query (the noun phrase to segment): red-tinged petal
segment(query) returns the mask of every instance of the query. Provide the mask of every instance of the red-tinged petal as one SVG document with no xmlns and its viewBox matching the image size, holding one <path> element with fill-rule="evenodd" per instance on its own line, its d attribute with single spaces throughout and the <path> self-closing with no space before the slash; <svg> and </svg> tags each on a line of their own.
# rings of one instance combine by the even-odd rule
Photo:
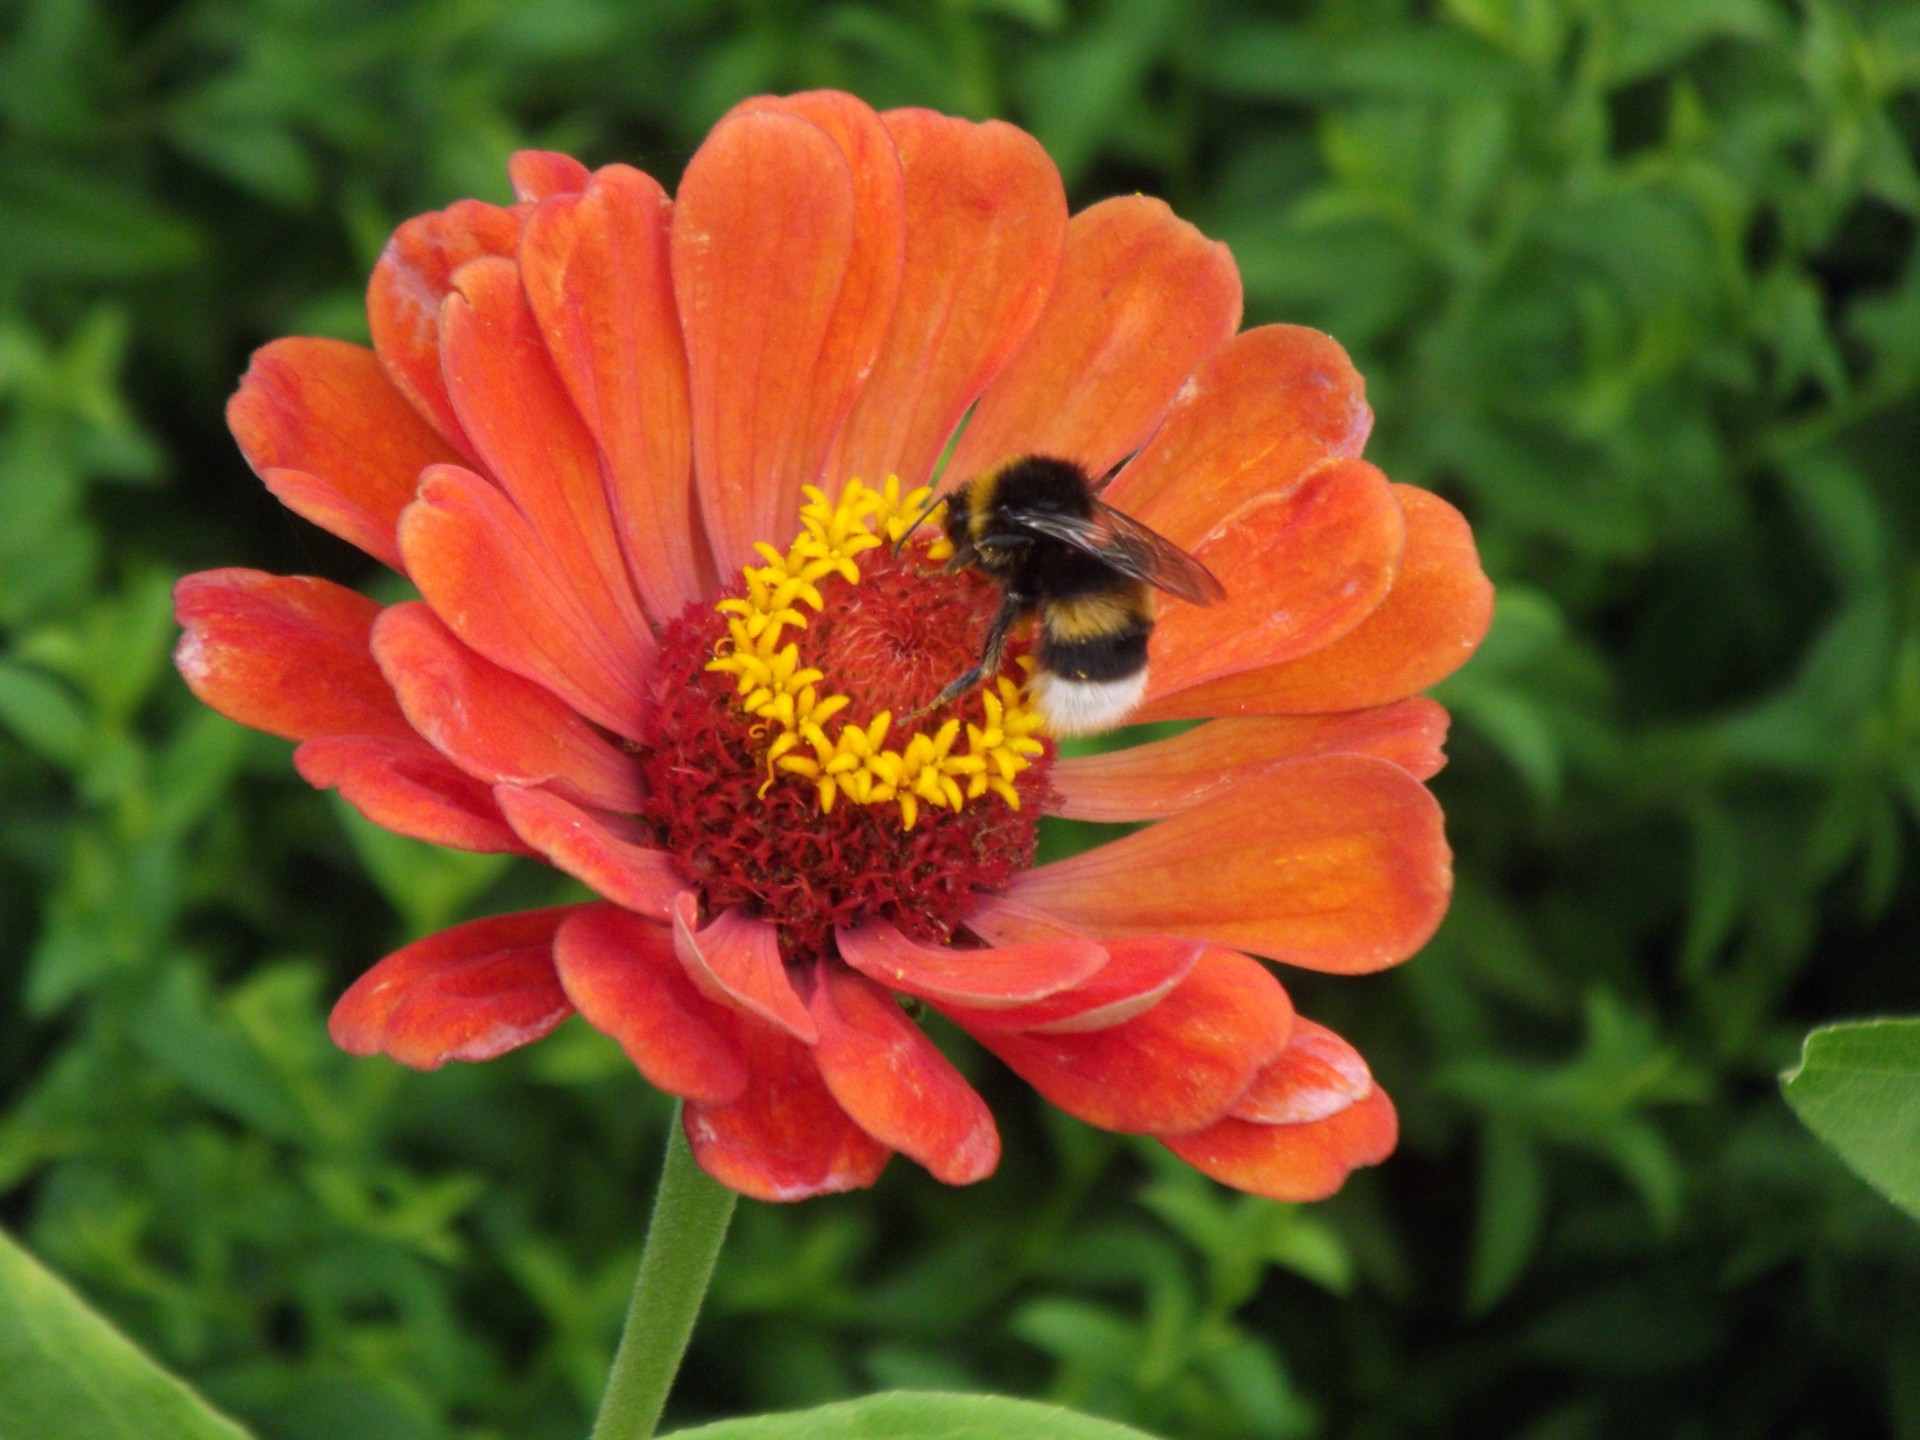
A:
<svg viewBox="0 0 1920 1440">
<path fill-rule="evenodd" d="M 1429 938 L 1444 913 L 1451 888 L 1451 859 L 1438 806 L 1420 783 L 1395 764 L 1367 756 L 1333 755 L 1278 765 L 1257 785 L 1234 790 L 1137 833 L 1029 873 L 1010 895 L 1101 934 L 1186 934 L 1282 961 L 1334 973 L 1362 973 L 1385 968 L 1410 956 Z"/>
<path fill-rule="evenodd" d="M 1378 1163 L 1391 1153 L 1398 1139 L 1397 1113 L 1384 1091 L 1376 1089 L 1364 1099 L 1323 1120 L 1299 1125 L 1263 1125 L 1230 1118 L 1194 1135 L 1163 1138 L 1163 1143 L 1183 1160 L 1225 1185 L 1268 1198 L 1295 1203 L 1322 1200 L 1336 1192 L 1354 1168 Z"/>
<path fill-rule="evenodd" d="M 276 341 L 256 351 L 227 410 L 227 421 L 250 465 L 277 497 L 292 510 L 397 569 L 401 564 L 394 528 L 425 467 L 459 458 L 396 388 L 372 350 L 328 339 L 294 338 Z"/>
<path fill-rule="evenodd" d="M 1198 1131 L 1218 1121 L 1261 1071 L 1285 1047 L 1294 1016 L 1281 984 L 1259 963 L 1226 949 L 1205 949 L 1189 975 L 1157 1005 L 1123 1024 L 1088 1033 L 1023 1034 L 983 1026 L 972 1031 L 976 1038 L 1053 1104 L 1094 1126 L 1119 1132 L 1173 1135 Z"/>
<path fill-rule="evenodd" d="M 175 664 L 195 695 L 218 712 L 244 725 L 295 741 L 337 733 L 412 738 L 412 731 L 368 651 L 368 634 L 380 607 L 356 593 L 322 579 L 277 576 L 238 568 L 202 572 L 184 577 L 174 588 L 175 616 L 184 631 L 174 653 Z"/>
<path fill-rule="evenodd" d="M 442 313 L 443 365 L 450 396 L 471 440 L 496 479 L 524 513 L 600 630 L 645 664 L 652 659 L 652 632 L 630 579 L 613 519 L 596 445 L 555 370 L 513 261 L 486 257 L 461 268 Z"/>
<path fill-rule="evenodd" d="M 812 1050 L 784 1032 L 742 1015 L 734 1015 L 735 1035 L 749 1067 L 748 1087 L 740 1099 L 725 1107 L 689 1102 L 684 1111 L 684 1128 L 697 1162 L 715 1180 L 743 1194 L 765 1201 L 784 1202 L 871 1186 L 892 1153 L 858 1126 L 834 1099 L 821 1078 Z"/>
<path fill-rule="evenodd" d="M 562 907 L 474 921 L 428 936 L 386 957 L 356 981 L 333 1008 L 328 1029 L 335 1044 L 353 1055 L 383 1054 L 414 1069 L 433 1070 L 450 1060 L 487 1060 L 548 1035 L 573 1010 L 555 974 L 552 952 L 554 932 L 578 907 Z"/>
<path fill-rule="evenodd" d="M 440 313 L 455 271 L 470 260 L 487 255 L 512 256 L 521 220 L 514 212 L 472 199 L 405 221 L 393 234 L 371 276 L 368 297 L 369 324 L 375 350 L 399 391 L 463 456 L 476 456 L 457 417 L 442 374 L 440 347 Z"/>
<path fill-rule="evenodd" d="M 1219 519 L 1253 498 L 1284 495 L 1326 460 L 1359 457 L 1372 424 L 1362 381 L 1342 348 L 1329 337 L 1304 327 L 1270 324 L 1235 335 L 1211 354 L 1182 389 L 1152 439 L 1114 480 L 1102 498 L 1185 547 L 1213 531 Z"/>
<path fill-rule="evenodd" d="M 403 515 L 399 534 L 409 573 L 439 618 L 468 646 L 499 665 L 547 688 L 589 719 L 630 739 L 638 736 L 645 702 L 643 682 L 652 644 L 636 636 L 610 635 L 600 627 L 570 586 L 557 578 L 558 567 L 523 515 L 496 486 L 459 467 L 443 466 L 428 471 L 416 500 Z"/>
<path fill-rule="evenodd" d="M 1391 485 L 1377 469 L 1363 461 L 1333 461 L 1285 495 L 1252 499 L 1228 516 L 1193 552 L 1226 585 L 1226 600 L 1209 607 L 1169 601 L 1155 628 L 1148 695 L 1171 693 L 1215 677 L 1294 658 L 1326 646 L 1359 625 L 1387 596 L 1402 558 L 1406 536 L 1405 521 Z"/>
<path fill-rule="evenodd" d="M 1097 476 L 1142 445 L 1197 365 L 1236 330 L 1242 310 L 1239 275 L 1225 246 L 1208 240 L 1157 200 L 1131 195 L 1093 205 L 1070 220 L 1063 260 L 1047 304 L 1027 339 L 981 397 L 956 448 L 948 473 L 965 480 L 1008 458 L 1037 453 L 1072 460 Z"/>
<path fill-rule="evenodd" d="M 944 1183 L 963 1186 L 988 1177 L 998 1164 L 1001 1140 L 984 1101 L 887 993 L 865 979 L 830 965 L 822 966 L 810 1007 L 820 1034 L 813 1055 L 825 1085 L 844 1111 L 875 1140 L 916 1160 Z"/>
<path fill-rule="evenodd" d="M 645 794 L 636 763 L 616 749 L 553 693 L 488 661 L 461 643 L 427 605 L 410 601 L 384 610 L 374 627 L 371 650 L 412 727 L 468 773 L 492 785 L 547 786 L 584 805 L 630 813 L 638 810 Z"/>
<path fill-rule="evenodd" d="M 906 254 L 900 299 L 882 350 L 840 437 L 827 473 L 835 480 L 853 476 L 875 484 L 894 474 L 908 490 L 927 482 L 958 421 L 1032 328 L 1053 286 L 1065 240 L 1068 208 L 1058 172 L 1042 147 L 1023 131 L 998 121 L 979 124 L 918 109 L 887 111 L 882 118 L 898 146 L 906 196 Z"/>
<path fill-rule="evenodd" d="M 1187 977 L 1206 948 L 1205 942 L 1165 937 L 1128 937 L 1105 942 L 1109 962 L 1088 980 L 1071 989 L 1028 1004 L 989 1009 L 939 1002 L 943 1011 L 969 1031 L 991 1030 L 1020 1031 L 1036 1034 L 1081 1034 L 1116 1027 L 1155 1007 Z M 977 912 L 968 922 L 970 926 L 980 923 Z"/>
<path fill-rule="evenodd" d="M 1305 1124 L 1325 1119 L 1366 1098 L 1375 1088 L 1368 1064 L 1352 1046 L 1332 1030 L 1298 1016 L 1286 1050 L 1266 1067 L 1229 1111 L 1230 1118 L 1267 1125 Z"/>
<path fill-rule="evenodd" d="M 1388 703 L 1432 686 L 1465 663 L 1484 637 L 1492 615 L 1492 586 L 1481 570 L 1467 521 L 1447 502 L 1414 486 L 1394 486 L 1406 519 L 1407 541 L 1398 576 L 1385 601 L 1359 625 L 1328 647 L 1282 664 L 1263 666 L 1148 699 L 1137 718 L 1143 721 L 1237 714 L 1294 714 L 1350 710 Z"/>
<path fill-rule="evenodd" d="M 1213 721 L 1174 737 L 1101 754 L 1061 758 L 1049 775 L 1053 797 L 1047 813 L 1099 822 L 1130 822 L 1158 819 L 1187 811 L 1218 795 L 1253 784 L 1273 766 L 1312 756 L 1343 753 L 1372 755 L 1391 761 L 1423 781 L 1443 767 L 1448 718 L 1442 706 L 1422 696 L 1389 705 L 1328 715 L 1250 717 Z"/>
<path fill-rule="evenodd" d="M 999 895 L 981 895 L 965 918 L 965 928 L 991 945 L 1010 946 L 1036 942 L 1074 943 L 1081 942 L 1098 944 L 1086 932 L 1040 910 Z"/>
<path fill-rule="evenodd" d="M 657 182 L 636 169 L 615 165 L 596 172 L 582 194 L 557 197 L 540 206 L 528 221 L 520 249 L 521 276 L 556 369 L 604 455 L 609 494 L 636 585 L 653 619 L 664 625 L 710 589 L 694 517 L 687 365 L 669 267 L 670 202 Z"/>
<path fill-rule="evenodd" d="M 882 920 L 837 933 L 839 955 L 854 969 L 893 990 L 933 1001 L 991 1009 L 1027 1004 L 1080 985 L 1107 963 L 1106 950 L 1091 941 L 1054 941 L 972 950 L 918 944 Z"/>
<path fill-rule="evenodd" d="M 674 898 L 686 886 L 666 853 L 639 842 L 646 838 L 637 825 L 629 829 L 614 815 L 595 816 L 550 791 L 500 785 L 492 793 L 507 822 L 522 841 L 556 867 L 623 908 L 656 921 L 668 920 Z"/>
<path fill-rule="evenodd" d="M 366 819 L 397 834 L 454 848 L 485 853 L 529 853 L 504 820 L 487 786 L 470 776 L 423 741 L 354 736 L 333 736 L 307 740 L 294 751 L 295 770 L 316 789 L 338 789 L 344 799 Z"/>
<path fill-rule="evenodd" d="M 736 908 L 723 911 L 703 929 L 697 928 L 699 903 L 691 891 L 678 896 L 671 908 L 676 951 L 691 980 L 708 998 L 766 1022 L 809 1046 L 818 1040 L 818 1029 L 787 973 L 773 925 L 746 916 Z"/>
<path fill-rule="evenodd" d="M 586 1022 L 615 1040 L 649 1082 L 665 1092 L 708 1105 L 728 1105 L 742 1097 L 748 1082 L 746 1058 L 734 1037 L 732 1021 L 697 992 L 676 958 L 671 931 L 613 906 L 597 905 L 584 908 L 560 928 L 553 951 L 561 985 Z"/>
<path fill-rule="evenodd" d="M 587 187 L 591 174 L 581 162 L 563 153 L 530 149 L 516 152 L 508 159 L 508 170 L 516 198 L 523 202 L 538 202 L 553 196 L 579 192 Z"/>
<path fill-rule="evenodd" d="M 688 355 L 697 492 L 718 572 L 728 577 L 752 557 L 751 544 L 794 530 L 801 485 L 819 480 L 829 446 L 871 355 L 849 356 L 839 302 L 843 288 L 865 293 L 854 274 L 861 189 L 839 144 L 817 124 L 785 113 L 738 113 L 715 127 L 688 166 L 671 221 L 672 276 Z"/>
</svg>

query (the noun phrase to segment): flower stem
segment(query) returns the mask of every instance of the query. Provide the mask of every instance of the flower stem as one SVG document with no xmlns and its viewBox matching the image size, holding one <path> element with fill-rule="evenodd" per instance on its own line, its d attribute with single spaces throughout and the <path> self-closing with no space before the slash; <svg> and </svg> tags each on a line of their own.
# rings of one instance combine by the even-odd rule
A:
<svg viewBox="0 0 1920 1440">
<path fill-rule="evenodd" d="M 702 1172 L 693 1158 L 676 1105 L 659 1188 L 624 1327 L 591 1440 L 648 1440 L 654 1433 L 702 1303 L 738 1197 Z"/>
</svg>

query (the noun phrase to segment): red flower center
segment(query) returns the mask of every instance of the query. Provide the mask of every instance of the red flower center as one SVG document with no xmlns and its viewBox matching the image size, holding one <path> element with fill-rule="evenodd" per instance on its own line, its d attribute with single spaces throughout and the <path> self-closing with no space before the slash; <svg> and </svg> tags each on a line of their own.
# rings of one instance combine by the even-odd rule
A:
<svg viewBox="0 0 1920 1440">
<path fill-rule="evenodd" d="M 691 605 L 662 635 L 640 760 L 648 791 L 643 813 L 713 914 L 736 906 L 777 926 L 785 958 L 797 963 L 833 954 L 833 930 L 879 918 L 922 943 L 946 942 L 978 895 L 1000 891 L 1032 863 L 1054 746 L 1029 734 L 1030 716 L 1017 687 L 1024 674 L 1017 653 L 984 686 L 935 712 L 915 713 L 977 661 L 999 596 L 991 583 L 971 573 L 941 574 L 922 542 L 892 553 L 885 522 L 911 507 L 850 485 L 849 495 L 873 501 L 846 546 L 833 531 L 834 552 L 859 558 L 804 581 L 806 612 L 745 643 L 754 616 L 797 613 L 779 587 L 782 562 L 749 572 L 715 606 Z M 768 666 L 725 658 L 757 652 L 778 673 L 763 685 L 755 680 Z M 811 541 L 804 534 L 786 564 L 797 577 Z M 818 506 L 815 516 L 846 517 L 846 497 L 836 509 Z"/>
</svg>

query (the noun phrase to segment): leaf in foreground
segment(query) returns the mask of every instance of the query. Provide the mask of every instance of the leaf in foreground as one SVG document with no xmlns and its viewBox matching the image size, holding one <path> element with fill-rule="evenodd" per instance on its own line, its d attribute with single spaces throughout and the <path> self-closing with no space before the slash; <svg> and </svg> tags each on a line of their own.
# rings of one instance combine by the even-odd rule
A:
<svg viewBox="0 0 1920 1440">
<path fill-rule="evenodd" d="M 676 1433 L 668 1440 L 1150 1440 L 1143 1432 L 1052 1406 L 994 1396 L 895 1392 L 795 1413 L 731 1420 Z"/>
<path fill-rule="evenodd" d="M 1814 1031 L 1806 1041 L 1800 1064 L 1782 1078 L 1786 1098 L 1806 1125 L 1841 1156 L 1848 1166 L 1908 1213 L 1920 1219 L 1920 1019 L 1888 1019 L 1836 1025 Z"/>
</svg>

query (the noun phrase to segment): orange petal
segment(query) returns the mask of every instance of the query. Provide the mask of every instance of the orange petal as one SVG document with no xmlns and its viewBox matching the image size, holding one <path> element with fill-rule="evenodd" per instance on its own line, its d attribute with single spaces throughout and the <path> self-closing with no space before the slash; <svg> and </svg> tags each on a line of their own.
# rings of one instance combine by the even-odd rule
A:
<svg viewBox="0 0 1920 1440">
<path fill-rule="evenodd" d="M 1368 756 L 1336 755 L 1295 761 L 1267 772 L 1261 784 L 1237 789 L 1124 838 L 1035 870 L 1013 888 L 1012 896 L 1102 935 L 1141 933 L 1190 935 L 1312 969 L 1355 974 L 1381 969 L 1408 958 L 1429 938 L 1444 912 L 1451 889 L 1451 859 L 1438 806 L 1423 786 L 1399 766 Z"/>
<path fill-rule="evenodd" d="M 1035 942 L 1072 942 L 1099 943 L 1083 931 L 1043 911 L 999 895 L 980 895 L 964 920 L 965 928 L 991 945 L 1009 946 Z"/>
<path fill-rule="evenodd" d="M 1191 546 L 1214 529 L 1220 518 L 1255 497 L 1284 495 L 1327 459 L 1358 458 L 1372 425 L 1362 380 L 1340 345 L 1322 333 L 1298 326 L 1268 324 L 1228 339 L 1200 365 L 1140 454 L 1119 473 L 1103 496 L 1107 503 L 1144 522 L 1181 546 Z"/>
<path fill-rule="evenodd" d="M 549 791 L 500 785 L 492 793 L 507 822 L 520 839 L 555 866 L 628 911 L 662 922 L 669 918 L 674 897 L 686 886 L 667 855 L 616 832 L 613 817 L 596 817 Z"/>
<path fill-rule="evenodd" d="M 877 1179 L 891 1152 L 861 1129 L 838 1105 L 822 1080 L 811 1049 L 782 1031 L 735 1013 L 735 1035 L 749 1067 L 748 1087 L 740 1099 L 725 1107 L 689 1102 L 684 1110 L 684 1128 L 696 1160 L 711 1177 L 738 1192 L 764 1201 L 785 1202 L 870 1186 Z"/>
<path fill-rule="evenodd" d="M 900 300 L 878 360 L 847 421 L 827 471 L 833 480 L 855 477 L 877 484 L 888 475 L 898 475 L 905 490 L 926 483 L 960 419 L 1031 329 L 1052 289 L 1065 240 L 1068 207 L 1058 172 L 1040 144 L 1021 130 L 997 120 L 979 124 L 918 109 L 889 111 L 882 117 L 896 144 L 905 181 L 906 249 Z"/>
<path fill-rule="evenodd" d="M 587 167 L 577 160 L 562 153 L 530 149 L 516 152 L 509 157 L 508 170 L 516 198 L 523 202 L 538 202 L 553 196 L 579 192 L 587 187 L 590 177 Z"/>
<path fill-rule="evenodd" d="M 1040 942 L 988 949 L 966 950 L 918 944 L 884 921 L 874 921 L 857 928 L 838 931 L 838 952 L 848 965 L 893 990 L 934 1001 L 992 1009 L 1026 1004 L 1079 985 L 1106 964 L 1106 951 L 1091 941 Z"/>
<path fill-rule="evenodd" d="M 687 349 L 698 496 L 719 573 L 729 577 L 751 558 L 753 541 L 781 543 L 796 527 L 801 485 L 819 480 L 829 447 L 882 338 L 879 330 L 865 341 L 874 276 L 855 272 L 856 262 L 898 266 L 902 241 L 896 230 L 891 255 L 871 248 L 857 210 L 870 176 L 855 174 L 839 142 L 814 122 L 782 113 L 741 113 L 716 126 L 687 167 L 672 221 L 672 275 Z"/>
<path fill-rule="evenodd" d="M 639 808 L 645 793 L 636 766 L 551 692 L 488 661 L 461 643 L 425 604 L 408 602 L 385 609 L 373 628 L 372 651 L 412 727 L 467 772 L 488 783 L 554 787 L 557 792 L 588 806 L 632 813 Z"/>
<path fill-rule="evenodd" d="M 964 1185 L 986 1178 L 997 1167 L 1001 1143 L 992 1117 L 983 1100 L 924 1034 L 906 1017 L 891 996 L 867 980 L 830 964 L 821 967 L 810 1007 L 820 1033 L 813 1054 L 827 1088 L 846 1113 L 877 1141 L 914 1159 L 945 1184 Z"/>
<path fill-rule="evenodd" d="M 1165 1145 L 1183 1160 L 1222 1183 L 1260 1196 L 1288 1202 L 1320 1201 L 1336 1192 L 1352 1169 L 1377 1163 L 1393 1151 L 1398 1135 L 1397 1115 L 1385 1092 L 1375 1089 L 1364 1099 L 1323 1120 L 1298 1125 L 1261 1125 L 1230 1118 L 1194 1135 L 1164 1138 Z"/>
<path fill-rule="evenodd" d="M 760 1019 L 810 1046 L 819 1039 L 817 1027 L 787 973 L 773 925 L 748 917 L 736 908 L 723 911 L 703 929 L 697 929 L 698 901 L 690 891 L 679 895 L 670 908 L 676 951 L 692 982 L 710 999 Z"/>
<path fill-rule="evenodd" d="M 1384 602 L 1358 626 L 1326 648 L 1278 665 L 1264 666 L 1149 698 L 1137 718 L 1144 721 L 1228 714 L 1292 714 L 1351 710 L 1388 703 L 1430 687 L 1465 663 L 1483 639 L 1492 615 L 1492 587 L 1480 568 L 1470 529 L 1460 513 L 1441 498 L 1411 486 L 1394 486 L 1407 521 L 1407 539 L 1398 577 Z"/>
<path fill-rule="evenodd" d="M 343 799 L 368 820 L 394 833 L 453 848 L 484 853 L 528 852 L 505 822 L 487 786 L 470 776 L 422 740 L 356 736 L 331 736 L 307 740 L 294 751 L 295 770 L 310 784 L 319 789 L 339 789 Z"/>
<path fill-rule="evenodd" d="M 443 365 L 451 398 L 473 444 L 496 479 L 519 506 L 602 632 L 622 640 L 632 655 L 652 657 L 652 632 L 630 579 L 614 523 L 596 446 L 555 371 L 513 261 L 486 257 L 460 269 L 442 313 Z"/>
<path fill-rule="evenodd" d="M 1160 1004 L 1119 1025 L 1088 1033 L 1025 1034 L 983 1027 L 971 1033 L 1050 1102 L 1091 1125 L 1122 1132 L 1167 1135 L 1195 1132 L 1215 1123 L 1287 1043 L 1293 1012 L 1283 988 L 1262 965 L 1230 950 L 1207 948 L 1190 973 Z"/>
<path fill-rule="evenodd" d="M 400 538 L 409 573 L 434 611 L 465 644 L 499 665 L 547 688 L 589 719 L 628 738 L 637 737 L 644 704 L 643 683 L 652 643 L 634 634 L 610 634 L 601 628 L 571 587 L 558 578 L 559 567 L 523 515 L 496 486 L 459 467 L 441 466 L 427 472 L 416 500 L 401 517 Z"/>
<path fill-rule="evenodd" d="M 976 1008 L 936 1000 L 944 1012 L 969 1031 L 988 1030 L 1020 1031 L 1039 1034 L 1080 1034 L 1115 1027 L 1155 1007 L 1187 977 L 1206 948 L 1204 942 L 1163 937 L 1127 937 L 1107 942 L 1108 963 L 1089 979 L 1071 989 L 1028 1004 L 998 1008 Z M 970 926 L 977 922 L 977 914 L 969 919 Z"/>
<path fill-rule="evenodd" d="M 1286 1050 L 1263 1070 L 1246 1093 L 1229 1109 L 1233 1119 L 1271 1125 L 1302 1124 L 1327 1118 L 1367 1097 L 1374 1090 L 1374 1081 L 1365 1060 L 1349 1043 L 1328 1028 L 1298 1016 Z"/>
<path fill-rule="evenodd" d="M 664 625 L 709 590 L 694 523 L 687 366 L 669 268 L 670 203 L 660 185 L 640 171 L 616 164 L 596 172 L 582 194 L 559 196 L 540 206 L 528 221 L 520 249 L 521 276 L 553 361 L 606 460 L 608 491 L 636 584 L 651 616 Z"/>
<path fill-rule="evenodd" d="M 1072 460 L 1097 476 L 1142 445 L 1198 363 L 1236 331 L 1242 309 L 1239 276 L 1228 251 L 1173 215 L 1163 202 L 1136 195 L 1108 200 L 1080 212 L 1069 223 L 1064 256 L 1047 305 L 1022 346 L 983 394 L 958 444 L 947 473 L 963 480 L 1016 456 L 1036 453 Z"/>
<path fill-rule="evenodd" d="M 745 1057 L 733 1036 L 731 1021 L 696 991 L 676 959 L 671 931 L 611 905 L 585 906 L 561 927 L 552 950 L 565 993 L 589 1024 L 615 1040 L 648 1081 L 664 1092 L 709 1105 L 727 1105 L 740 1098 L 749 1082 Z"/>
<path fill-rule="evenodd" d="M 351 734 L 412 738 L 413 733 L 368 651 L 368 634 L 380 607 L 363 596 L 322 579 L 278 576 L 235 568 L 202 572 L 181 578 L 174 590 L 175 617 L 184 630 L 173 655 L 177 667 L 196 697 L 234 721 L 287 739 L 302 740 L 324 735 Z"/>
<path fill-rule="evenodd" d="M 1060 758 L 1049 775 L 1053 796 L 1047 813 L 1083 820 L 1125 822 L 1159 819 L 1192 809 L 1215 796 L 1253 784 L 1275 765 L 1318 755 L 1347 753 L 1372 755 L 1391 761 L 1423 781 L 1441 769 L 1448 717 L 1442 706 L 1422 696 L 1389 705 L 1328 715 L 1254 717 L 1213 721 L 1173 737 L 1102 754 Z"/>
<path fill-rule="evenodd" d="M 1362 622 L 1387 597 L 1402 557 L 1407 532 L 1401 508 L 1383 474 L 1362 460 L 1330 462 L 1287 494 L 1251 499 L 1227 517 L 1193 551 L 1228 588 L 1225 601 L 1209 607 L 1169 601 L 1153 632 L 1149 695 L 1174 692 L 1220 675 L 1287 660 L 1324 647 Z"/>
<path fill-rule="evenodd" d="M 442 211 L 417 216 L 403 223 L 390 239 L 372 274 L 368 296 L 369 324 L 375 350 L 397 388 L 461 454 L 471 458 L 476 455 L 455 412 L 442 373 L 440 349 L 440 313 L 455 271 L 472 259 L 487 255 L 513 255 L 521 221 L 514 212 L 473 200 L 463 200 Z"/>
<path fill-rule="evenodd" d="M 290 337 L 256 350 L 226 413 L 228 423 L 251 467 L 287 507 L 397 569 L 401 563 L 394 529 L 401 510 L 412 500 L 420 472 L 428 465 L 456 460 L 456 454 L 398 392 L 372 350 L 334 340 Z"/>
<path fill-rule="evenodd" d="M 551 951 L 555 931 L 578 907 L 562 907 L 477 920 L 428 936 L 386 957 L 356 981 L 333 1008 L 328 1029 L 335 1044 L 353 1055 L 383 1054 L 413 1068 L 432 1071 L 448 1060 L 487 1060 L 545 1036 L 573 1011 L 555 975 Z"/>
</svg>

